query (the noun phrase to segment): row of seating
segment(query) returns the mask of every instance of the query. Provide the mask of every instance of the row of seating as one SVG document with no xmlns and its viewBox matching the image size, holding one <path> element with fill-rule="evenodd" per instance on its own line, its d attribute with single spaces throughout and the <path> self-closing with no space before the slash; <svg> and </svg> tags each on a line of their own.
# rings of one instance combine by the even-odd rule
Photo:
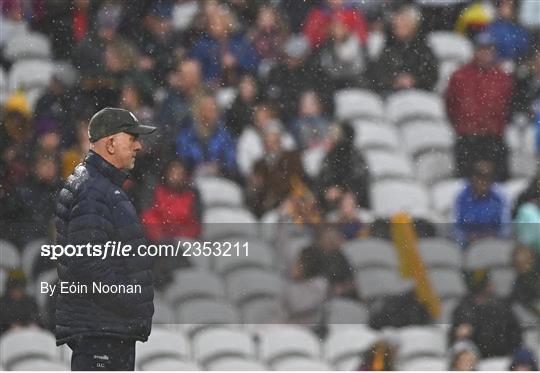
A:
<svg viewBox="0 0 540 373">
<path fill-rule="evenodd" d="M 232 326 L 219 326 L 207 327 L 191 338 L 175 325 L 155 325 L 147 343 L 136 345 L 136 369 L 141 370 L 185 370 L 189 368 L 200 370 L 312 370 L 356 370 L 361 362 L 361 354 L 375 342 L 382 339 L 389 340 L 397 346 L 397 356 L 398 368 L 402 370 L 446 370 L 448 365 L 446 337 L 446 326 L 415 326 L 396 329 L 392 328 L 376 331 L 361 325 L 333 325 L 327 337 L 322 341 L 306 327 L 298 325 L 267 325 L 256 330 Z M 71 352 L 68 347 L 56 348 L 53 334 L 42 330 L 29 328 L 7 332 L 0 340 L 1 361 L 2 367 L 8 370 L 18 370 L 22 367 L 36 367 L 37 362 L 46 362 L 39 369 L 49 366 L 62 370 L 66 370 Z M 480 370 L 506 370 L 510 361 L 507 357 L 484 359 L 479 364 Z M 526 344 L 538 347 L 538 331 L 530 331 L 525 336 Z"/>
</svg>

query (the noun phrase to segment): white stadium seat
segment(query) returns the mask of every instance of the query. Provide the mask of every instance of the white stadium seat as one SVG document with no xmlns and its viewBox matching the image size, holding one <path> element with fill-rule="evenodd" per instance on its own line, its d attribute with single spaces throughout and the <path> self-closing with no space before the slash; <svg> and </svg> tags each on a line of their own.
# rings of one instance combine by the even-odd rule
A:
<svg viewBox="0 0 540 373">
<path fill-rule="evenodd" d="M 324 342 L 324 357 L 333 364 L 335 364 L 339 361 L 354 356 L 358 356 L 369 348 L 374 343 L 381 339 L 381 335 L 376 331 L 364 326 L 355 325 L 344 328 L 337 328 L 332 330 Z"/>
<path fill-rule="evenodd" d="M 35 32 L 31 32 L 29 33 L 18 33 L 8 40 L 4 51 L 4 55 L 8 60 L 13 61 L 32 58 L 39 59 L 50 59 L 52 54 L 51 51 L 51 44 L 46 35 Z"/>
<path fill-rule="evenodd" d="M 454 32 L 446 31 L 435 31 L 428 34 L 427 39 L 428 44 L 437 58 L 441 61 L 452 60 L 458 61 L 463 63 L 467 62 L 472 58 L 473 52 L 473 48 L 471 42 L 465 37 Z"/>
<path fill-rule="evenodd" d="M 202 365 L 206 365 L 221 358 L 228 357 L 233 357 L 254 358 L 256 354 L 256 347 L 251 335 L 246 331 L 230 329 L 221 327 L 203 330 L 193 338 L 193 349 L 195 359 Z"/>
<path fill-rule="evenodd" d="M 512 266 L 512 255 L 514 244 L 512 240 L 508 240 L 493 238 L 486 238 L 472 243 L 468 250 L 466 258 L 466 267 L 469 269 L 481 268 L 504 267 Z"/>
<path fill-rule="evenodd" d="M 442 238 L 421 238 L 418 242 L 418 248 L 424 264 L 429 268 L 453 268 L 457 269 L 461 267 L 462 263 L 462 249 L 453 241 Z"/>
<path fill-rule="evenodd" d="M 414 176 L 414 171 L 412 163 L 407 154 L 384 150 L 370 150 L 364 153 L 369 168 L 370 174 L 375 180 L 390 179 L 412 179 Z"/>
<path fill-rule="evenodd" d="M 279 298 L 284 293 L 284 283 L 282 278 L 274 272 L 255 268 L 245 268 L 247 269 L 238 270 L 227 276 L 226 282 L 226 286 L 229 299 L 236 304 L 241 305 L 256 299 L 265 298 Z"/>
<path fill-rule="evenodd" d="M 172 305 L 177 305 L 185 301 L 196 298 L 202 298 L 219 299 L 225 297 L 225 288 L 221 278 L 214 273 L 206 270 L 195 268 L 186 268 L 175 271 L 173 280 L 167 287 L 165 291 L 165 295 L 168 302 Z"/>
<path fill-rule="evenodd" d="M 465 283 L 461 272 L 459 269 L 443 268 L 434 268 L 429 271 L 429 279 L 436 293 L 441 299 L 460 298 L 465 295 L 466 291 Z"/>
<path fill-rule="evenodd" d="M 186 361 L 176 358 L 172 358 L 158 358 L 147 363 L 143 364 L 139 368 L 139 370 L 146 371 L 198 371 L 203 370 L 198 365 L 192 362 Z"/>
<path fill-rule="evenodd" d="M 442 329 L 432 326 L 411 326 L 397 330 L 399 342 L 400 340 L 399 359 L 405 361 L 412 358 L 421 357 L 444 357 L 446 353 L 446 336 Z"/>
<path fill-rule="evenodd" d="M 443 223 L 449 223 L 453 222 L 453 212 L 455 201 L 459 193 L 462 191 L 465 186 L 465 179 L 450 179 L 439 182 L 431 188 L 431 200 L 436 214 L 441 218 Z"/>
<path fill-rule="evenodd" d="M 479 360 L 477 370 L 482 371 L 508 371 L 511 363 L 511 358 L 507 357 L 495 357 Z"/>
<path fill-rule="evenodd" d="M 39 89 L 47 87 L 54 72 L 54 65 L 51 61 L 45 60 L 22 60 L 13 64 L 10 70 L 9 83 L 10 89 L 13 90 L 21 89 L 26 90 Z"/>
<path fill-rule="evenodd" d="M 364 120 L 354 120 L 352 124 L 355 131 L 355 146 L 362 150 L 366 149 L 379 148 L 391 150 L 396 150 L 400 148 L 400 143 L 399 134 L 393 125 Z"/>
<path fill-rule="evenodd" d="M 448 370 L 448 363 L 447 359 L 443 358 L 431 357 L 422 357 L 418 358 L 413 358 L 402 364 L 398 365 L 399 370 L 406 371 L 444 371 Z"/>
<path fill-rule="evenodd" d="M 383 239 L 371 238 L 364 238 L 362 239 L 357 239 L 346 242 L 343 248 L 343 252 L 353 267 L 358 269 L 363 268 L 383 267 L 390 268 L 397 268 L 398 262 L 396 255 L 396 252 L 391 242 Z"/>
<path fill-rule="evenodd" d="M 228 179 L 215 177 L 200 177 L 196 179 L 196 185 L 200 192 L 203 205 L 207 207 L 226 206 L 243 206 L 243 196 L 241 187 Z"/>
<path fill-rule="evenodd" d="M 207 240 L 219 239 L 225 236 L 237 235 L 248 236 L 256 236 L 256 219 L 251 212 L 243 208 L 221 207 L 214 207 L 206 210 L 203 214 L 203 235 Z"/>
<path fill-rule="evenodd" d="M 272 368 L 277 371 L 329 371 L 333 369 L 325 362 L 317 359 L 304 357 L 289 357 L 282 359 L 278 360 L 276 363 L 272 364 Z"/>
<path fill-rule="evenodd" d="M 369 317 L 369 313 L 367 307 L 360 302 L 347 298 L 331 298 L 325 306 L 326 322 L 331 325 L 364 325 L 368 323 Z"/>
<path fill-rule="evenodd" d="M 402 139 L 409 154 L 414 157 L 426 151 L 441 150 L 451 150 L 454 145 L 455 137 L 453 129 L 446 122 L 441 122 L 421 120 L 407 123 L 401 130 L 402 134 Z"/>
<path fill-rule="evenodd" d="M 5 368 L 9 369 L 12 364 L 16 363 L 28 358 L 41 358 L 53 361 L 60 361 L 60 351 L 56 345 L 56 340 L 53 334 L 38 328 L 30 327 L 28 328 L 11 330 L 4 333 L 0 339 L 0 363 Z"/>
<path fill-rule="evenodd" d="M 208 371 L 265 371 L 270 369 L 264 365 L 259 361 L 237 357 L 225 357 L 217 360 L 207 365 Z"/>
<path fill-rule="evenodd" d="M 184 334 L 177 330 L 167 330 L 160 328 L 154 328 L 151 333 L 147 342 L 136 344 L 136 365 L 140 366 L 144 365 L 153 360 L 160 358 L 171 358 L 183 360 L 189 359 L 191 355 L 191 347 L 189 341 Z"/>
<path fill-rule="evenodd" d="M 359 89 L 344 89 L 336 92 L 334 99 L 336 117 L 341 120 L 348 119 L 382 119 L 384 115 L 384 104 L 381 97 L 371 91 Z"/>
<path fill-rule="evenodd" d="M 407 212 L 416 217 L 425 217 L 429 215 L 430 208 L 429 205 L 429 194 L 425 187 L 420 183 L 411 181 L 388 180 L 384 181 L 376 182 L 372 188 L 372 207 L 376 215 L 380 217 L 387 217 L 399 212 Z"/>
<path fill-rule="evenodd" d="M 268 325 L 269 328 L 259 331 L 259 355 L 261 359 L 270 364 L 277 360 L 285 357 L 298 356 L 316 358 L 320 357 L 321 349 L 319 341 L 315 335 L 306 328 L 300 326 L 290 325 Z"/>
<path fill-rule="evenodd" d="M 20 266 L 21 259 L 17 247 L 11 242 L 6 240 L 0 239 L 0 268 L 9 269 L 16 268 Z"/>
<path fill-rule="evenodd" d="M 364 269 L 359 271 L 356 277 L 356 282 L 359 294 L 364 300 L 371 301 L 383 297 L 391 295 L 399 295 L 409 291 L 413 288 L 412 281 L 404 278 L 397 274 L 397 270 L 377 269 Z"/>
<path fill-rule="evenodd" d="M 454 164 L 454 155 L 449 151 L 441 151 L 437 150 L 435 151 L 429 151 L 421 154 L 416 157 L 414 162 L 416 170 L 416 177 L 426 185 L 431 185 L 442 180 L 452 178 L 455 173 Z"/>
<path fill-rule="evenodd" d="M 391 123 L 398 124 L 403 124 L 409 121 L 420 119 L 435 120 L 437 121 L 444 120 L 446 116 L 444 106 L 441 98 L 438 94 L 426 91 L 416 90 L 407 90 L 394 93 L 387 98 L 386 109 L 388 119 Z"/>
</svg>

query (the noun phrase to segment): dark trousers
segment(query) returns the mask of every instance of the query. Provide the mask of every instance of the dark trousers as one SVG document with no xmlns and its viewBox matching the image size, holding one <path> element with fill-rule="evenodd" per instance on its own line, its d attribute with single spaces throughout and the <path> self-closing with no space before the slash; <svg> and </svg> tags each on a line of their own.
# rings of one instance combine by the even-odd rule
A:
<svg viewBox="0 0 540 373">
<path fill-rule="evenodd" d="M 489 160 L 493 162 L 495 167 L 495 179 L 498 181 L 504 181 L 508 179 L 508 149 L 502 137 L 486 135 L 484 136 L 461 136 L 457 138 L 454 149 L 455 157 L 456 172 L 458 177 L 463 177 L 467 178 L 471 176 L 472 169 L 476 161 L 481 160 Z"/>
<path fill-rule="evenodd" d="M 111 337 L 83 337 L 79 339 L 69 342 L 68 345 L 73 351 L 71 362 L 71 371 L 134 371 L 135 365 L 135 341 Z"/>
</svg>

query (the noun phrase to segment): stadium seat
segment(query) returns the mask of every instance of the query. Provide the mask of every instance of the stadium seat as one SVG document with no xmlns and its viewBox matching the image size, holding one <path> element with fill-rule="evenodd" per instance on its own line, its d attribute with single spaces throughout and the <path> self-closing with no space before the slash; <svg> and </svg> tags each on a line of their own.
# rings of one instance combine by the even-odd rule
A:
<svg viewBox="0 0 540 373">
<path fill-rule="evenodd" d="M 425 152 L 437 150 L 451 150 L 454 145 L 455 135 L 453 130 L 448 123 L 441 121 L 418 120 L 409 122 L 401 128 L 402 140 L 408 153 L 413 157 L 415 157 Z"/>
<path fill-rule="evenodd" d="M 6 286 L 8 275 L 7 271 L 3 268 L 0 267 L 0 297 L 4 295 L 4 292 L 6 288 Z"/>
<path fill-rule="evenodd" d="M 368 36 L 366 48 L 369 56 L 372 61 L 377 61 L 386 44 L 386 36 L 384 32 L 380 31 L 372 30 Z"/>
<path fill-rule="evenodd" d="M 538 168 L 538 162 L 535 154 L 531 154 L 521 151 L 515 151 L 510 153 L 509 159 L 510 163 L 510 171 L 512 178 L 532 178 L 535 174 Z"/>
<path fill-rule="evenodd" d="M 431 326 L 412 326 L 402 328 L 396 331 L 399 342 L 399 360 L 405 362 L 412 358 L 423 357 L 444 357 L 446 353 L 446 337 L 442 329 Z"/>
<path fill-rule="evenodd" d="M 491 357 L 493 358 L 488 358 L 480 360 L 478 364 L 477 370 L 482 371 L 508 371 L 510 366 L 511 358 L 507 357 Z"/>
<path fill-rule="evenodd" d="M 324 309 L 325 315 L 325 319 L 328 324 L 345 325 L 364 325 L 368 323 L 369 317 L 369 313 L 367 307 L 360 302 L 347 298 L 331 298 L 326 304 Z"/>
<path fill-rule="evenodd" d="M 202 365 L 206 365 L 218 359 L 226 357 L 233 357 L 254 358 L 256 354 L 256 347 L 251 335 L 244 331 L 217 327 L 219 328 L 212 328 L 202 331 L 195 336 L 193 340 L 193 349 L 195 360 Z"/>
<path fill-rule="evenodd" d="M 383 239 L 371 238 L 365 238 L 361 239 L 357 239 L 346 242 L 343 248 L 343 252 L 353 267 L 357 269 L 379 267 L 391 268 L 392 269 L 397 267 L 398 263 L 395 250 L 391 242 Z"/>
<path fill-rule="evenodd" d="M 10 70 L 9 82 L 10 90 L 14 91 L 18 89 L 28 90 L 47 87 L 52 76 L 54 69 L 53 62 L 46 60 L 22 60 L 13 64 Z"/>
<path fill-rule="evenodd" d="M 431 199 L 433 207 L 437 215 L 442 219 L 441 223 L 452 223 L 454 218 L 453 215 L 453 210 L 455 201 L 458 195 L 465 186 L 465 179 L 449 179 L 436 183 L 431 189 Z"/>
<path fill-rule="evenodd" d="M 352 356 L 342 359 L 341 359 L 335 363 L 335 366 L 338 371 L 355 371 L 359 370 L 359 368 L 362 362 L 362 358 L 359 356 Z"/>
<path fill-rule="evenodd" d="M 206 328 L 218 325 L 226 325 L 234 327 L 240 323 L 240 316 L 238 310 L 231 304 L 221 301 L 210 299 L 193 299 L 182 304 L 177 311 L 177 319 L 183 330 L 192 335 Z"/>
<path fill-rule="evenodd" d="M 243 205 L 243 194 L 240 186 L 228 179 L 215 177 L 200 177 L 195 179 L 195 183 L 200 192 L 202 204 L 206 207 L 219 207 L 223 206 L 240 207 Z"/>
<path fill-rule="evenodd" d="M 516 124 L 510 125 L 506 127 L 504 136 L 506 143 L 509 147 L 512 152 L 523 152 L 529 154 L 536 154 L 535 134 L 536 130 L 535 126 L 531 123 L 526 125 L 522 127 L 522 126 Z"/>
<path fill-rule="evenodd" d="M 432 92 L 417 90 L 403 90 L 392 94 L 387 98 L 386 105 L 386 111 L 388 120 L 392 123 L 400 125 L 413 120 L 417 120 L 421 119 L 439 121 L 444 120 L 446 117 L 444 106 L 440 96 Z"/>
<path fill-rule="evenodd" d="M 396 150 L 400 148 L 400 143 L 399 134 L 395 127 L 391 125 L 373 121 L 361 120 L 356 120 L 351 123 L 355 131 L 355 137 L 354 142 L 356 147 L 362 150 L 368 149 L 379 148 L 386 149 L 392 151 Z"/>
<path fill-rule="evenodd" d="M 33 240 L 26 244 L 23 250 L 22 255 L 21 266 L 27 277 L 31 282 L 34 278 L 34 273 L 33 275 L 34 268 L 41 254 L 41 249 L 42 245 L 47 244 L 48 240 L 44 239 L 39 239 Z"/>
<path fill-rule="evenodd" d="M 4 55 L 6 59 L 13 62 L 24 59 L 51 59 L 52 55 L 51 50 L 51 44 L 46 35 L 35 32 L 28 33 L 19 33 L 8 39 L 4 51 Z"/>
<path fill-rule="evenodd" d="M 428 44 L 439 61 L 443 61 L 454 60 L 463 63 L 467 62 L 472 58 L 473 52 L 473 48 L 471 42 L 465 37 L 454 32 L 448 31 L 433 31 L 428 34 L 427 39 Z"/>
<path fill-rule="evenodd" d="M 242 306 L 241 307 L 241 319 L 244 324 L 257 325 L 282 322 L 286 320 L 286 313 L 281 299 L 275 298 L 260 298 L 249 302 Z"/>
<path fill-rule="evenodd" d="M 507 240 L 494 238 L 486 238 L 472 243 L 468 250 L 466 257 L 466 268 L 471 269 L 480 268 L 507 267 L 511 265 L 513 248 L 515 246 L 511 240 Z"/>
<path fill-rule="evenodd" d="M 368 119 L 379 120 L 384 117 L 384 104 L 382 100 L 378 95 L 371 91 L 360 89 L 345 89 L 336 92 L 334 98 L 336 117 L 341 120 L 352 119 Z"/>
<path fill-rule="evenodd" d="M 0 67 L 0 105 L 3 105 L 6 100 L 9 96 L 9 91 L 10 93 L 8 82 L 8 76 L 2 67 L 1 69 Z"/>
<path fill-rule="evenodd" d="M 429 271 L 430 282 L 433 286 L 436 293 L 441 299 L 460 298 L 466 294 L 466 288 L 462 274 L 459 269 L 445 268 L 434 268 Z"/>
<path fill-rule="evenodd" d="M 268 270 L 251 268 L 248 268 L 235 271 L 226 277 L 226 285 L 228 297 L 230 301 L 240 306 L 251 301 L 262 298 L 278 298 L 282 296 L 284 291 L 284 286 L 283 279 L 277 274 Z"/>
<path fill-rule="evenodd" d="M 167 302 L 158 295 L 160 294 L 156 294 L 154 298 L 154 313 L 152 321 L 154 325 L 169 325 L 175 323 L 175 317 L 174 308 Z"/>
<path fill-rule="evenodd" d="M 301 156 L 302 160 L 302 164 L 308 176 L 315 178 L 319 175 L 320 170 L 324 160 L 327 154 L 327 149 L 323 146 L 318 146 L 313 148 L 309 148 L 303 151 Z"/>
<path fill-rule="evenodd" d="M 169 358 L 184 360 L 189 360 L 191 356 L 191 348 L 190 343 L 184 334 L 177 330 L 167 330 L 160 328 L 154 328 L 146 343 L 136 343 L 136 366 L 139 367 L 144 366 L 151 361 L 158 359 Z"/>
<path fill-rule="evenodd" d="M 418 242 L 418 249 L 424 263 L 429 268 L 452 268 L 457 269 L 461 267 L 463 259 L 462 258 L 462 249 L 453 241 L 442 238 L 421 238 Z"/>
<path fill-rule="evenodd" d="M 441 301 L 441 312 L 439 317 L 437 321 L 442 324 L 448 325 L 452 323 L 453 318 L 453 314 L 458 305 L 460 301 L 459 299 L 447 299 Z"/>
<path fill-rule="evenodd" d="M 206 209 L 203 215 L 203 235 L 206 240 L 214 240 L 229 236 L 236 235 L 248 237 L 257 235 L 256 219 L 251 212 L 242 208 L 218 207 Z"/>
<path fill-rule="evenodd" d="M 11 242 L 6 240 L 0 239 L 0 268 L 3 268 L 7 270 L 19 267 L 21 260 L 19 252 L 16 246 Z"/>
<path fill-rule="evenodd" d="M 461 62 L 453 60 L 448 60 L 446 61 L 441 61 L 439 64 L 438 79 L 434 89 L 436 93 L 437 92 L 442 95 L 446 90 L 448 86 L 449 81 L 454 72 L 459 69 L 462 64 Z"/>
<path fill-rule="evenodd" d="M 356 325 L 352 325 L 346 328 L 337 328 L 332 330 L 326 339 L 323 346 L 324 350 L 324 356 L 330 363 L 335 364 L 348 358 L 358 356 L 381 338 L 381 335 L 377 332 L 365 326 Z"/>
<path fill-rule="evenodd" d="M 399 212 L 407 212 L 415 217 L 425 217 L 429 215 L 430 208 L 429 205 L 429 196 L 425 187 L 421 183 L 411 181 L 387 180 L 378 182 L 373 185 L 371 193 L 372 197 L 372 207 L 376 216 L 381 217 L 388 217 Z"/>
<path fill-rule="evenodd" d="M 511 179 L 500 185 L 507 198 L 511 206 L 513 206 L 519 196 L 528 186 L 530 182 L 528 178 L 518 178 L 514 179 Z"/>
<path fill-rule="evenodd" d="M 290 325 L 269 325 L 266 329 L 259 331 L 259 355 L 261 359 L 269 364 L 271 364 L 278 359 L 282 359 L 286 357 L 301 356 L 314 358 L 318 358 L 321 353 L 319 341 L 315 335 L 311 333 L 308 329 L 300 326 Z"/>
<path fill-rule="evenodd" d="M 237 270 L 245 268 L 249 268 L 272 269 L 274 266 L 274 256 L 273 249 L 263 241 L 256 239 L 248 239 L 237 237 L 229 237 L 222 242 L 231 243 L 230 256 L 216 256 L 214 259 L 214 270 L 221 275 L 225 276 Z M 247 253 L 244 245 L 247 241 Z M 222 250 L 227 250 L 224 245 Z M 238 247 L 234 245 L 238 242 Z"/>
<path fill-rule="evenodd" d="M 207 365 L 207 370 L 212 371 L 265 371 L 270 369 L 264 365 L 260 362 L 254 360 L 237 357 L 225 357 L 217 360 Z"/>
<path fill-rule="evenodd" d="M 448 151 L 440 151 L 437 150 L 433 151 L 429 151 L 417 156 L 414 162 L 416 170 L 416 175 L 419 180 L 428 186 L 445 179 L 451 179 L 455 173 L 454 164 L 454 157 L 452 153 Z"/>
<path fill-rule="evenodd" d="M 412 281 L 403 278 L 397 274 L 396 270 L 380 269 L 376 269 L 369 268 L 367 269 L 360 270 L 356 277 L 356 282 L 359 295 L 368 302 L 385 296 L 403 294 L 406 292 L 411 290 L 413 286 Z"/>
<path fill-rule="evenodd" d="M 63 363 L 58 361 L 52 361 L 44 359 L 34 358 L 29 358 L 14 364 L 10 368 L 11 371 L 70 371 L 70 367 L 67 363 Z"/>
<path fill-rule="evenodd" d="M 9 370 L 12 364 L 23 361 L 28 358 L 41 358 L 52 361 L 60 361 L 60 357 L 59 350 L 56 345 L 56 340 L 53 334 L 47 331 L 34 327 L 10 330 L 4 333 L 0 339 L 0 363 L 5 368 Z"/>
<path fill-rule="evenodd" d="M 214 273 L 202 269 L 194 268 L 186 268 L 175 271 L 173 281 L 167 287 L 165 291 L 165 296 L 168 302 L 173 306 L 192 299 L 199 299 L 203 298 L 218 299 L 225 297 L 225 288 L 222 279 Z"/>
<path fill-rule="evenodd" d="M 512 266 L 507 268 L 494 268 L 490 273 L 492 283 L 493 287 L 493 291 L 499 296 L 505 298 L 509 296 L 513 288 L 515 282 L 516 276 L 516 271 Z"/>
<path fill-rule="evenodd" d="M 329 371 L 333 369 L 325 362 L 317 359 L 302 357 L 288 357 L 286 358 L 280 359 L 273 364 L 272 365 L 273 370 L 280 371 Z"/>
<path fill-rule="evenodd" d="M 414 172 L 411 160 L 406 154 L 391 151 L 381 150 L 370 150 L 365 152 L 366 159 L 369 169 L 370 175 L 373 179 L 378 180 L 391 178 L 396 179 L 412 179 L 414 176 Z"/>
<path fill-rule="evenodd" d="M 420 357 L 411 359 L 404 363 L 398 365 L 398 369 L 402 371 L 444 371 L 448 370 L 448 363 L 447 359 L 443 358 L 431 357 Z"/>
<path fill-rule="evenodd" d="M 198 365 L 192 362 L 186 361 L 176 358 L 166 357 L 168 358 L 159 358 L 152 360 L 147 363 L 141 365 L 138 370 L 147 371 L 198 371 L 203 370 Z"/>
</svg>

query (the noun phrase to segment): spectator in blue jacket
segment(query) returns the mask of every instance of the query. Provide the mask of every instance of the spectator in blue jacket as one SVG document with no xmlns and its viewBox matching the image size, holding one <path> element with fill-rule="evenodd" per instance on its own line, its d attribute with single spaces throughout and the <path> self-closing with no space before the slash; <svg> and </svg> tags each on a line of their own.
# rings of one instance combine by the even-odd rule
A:
<svg viewBox="0 0 540 373">
<path fill-rule="evenodd" d="M 203 72 L 204 80 L 213 85 L 217 85 L 220 83 L 230 83 L 239 72 L 246 71 L 255 71 L 259 63 L 259 56 L 248 40 L 241 34 L 235 32 L 235 21 L 231 12 L 225 7 L 219 7 L 216 11 L 209 14 L 208 19 L 207 33 L 198 40 L 193 47 L 190 54 L 192 58 L 199 60 L 203 68 Z"/>
<path fill-rule="evenodd" d="M 196 173 L 215 175 L 235 178 L 237 174 L 236 157 L 236 145 L 231 135 L 225 128 L 219 116 L 217 104 L 215 98 L 210 95 L 204 95 L 195 102 L 193 110 L 193 118 L 188 121 L 185 128 L 180 131 L 176 139 L 176 154 L 185 162 L 188 167 L 195 169 Z"/>
<path fill-rule="evenodd" d="M 470 180 L 466 184 L 464 188 L 458 195 L 454 205 L 455 221 L 454 233 L 457 241 L 464 247 L 466 247 L 475 240 L 491 236 L 506 236 L 508 233 L 509 223 L 511 220 L 509 203 L 504 195 L 494 183 L 494 165 L 491 161 L 483 160 L 478 160 L 473 167 L 473 173 Z"/>
<path fill-rule="evenodd" d="M 496 5 L 497 17 L 492 23 L 488 25 L 486 31 L 490 33 L 496 42 L 496 46 L 498 58 L 500 61 L 515 60 L 526 56 L 529 50 L 530 42 L 528 31 L 523 27 L 518 24 L 515 20 L 516 8 L 516 4 L 515 0 L 497 0 Z"/>
</svg>

